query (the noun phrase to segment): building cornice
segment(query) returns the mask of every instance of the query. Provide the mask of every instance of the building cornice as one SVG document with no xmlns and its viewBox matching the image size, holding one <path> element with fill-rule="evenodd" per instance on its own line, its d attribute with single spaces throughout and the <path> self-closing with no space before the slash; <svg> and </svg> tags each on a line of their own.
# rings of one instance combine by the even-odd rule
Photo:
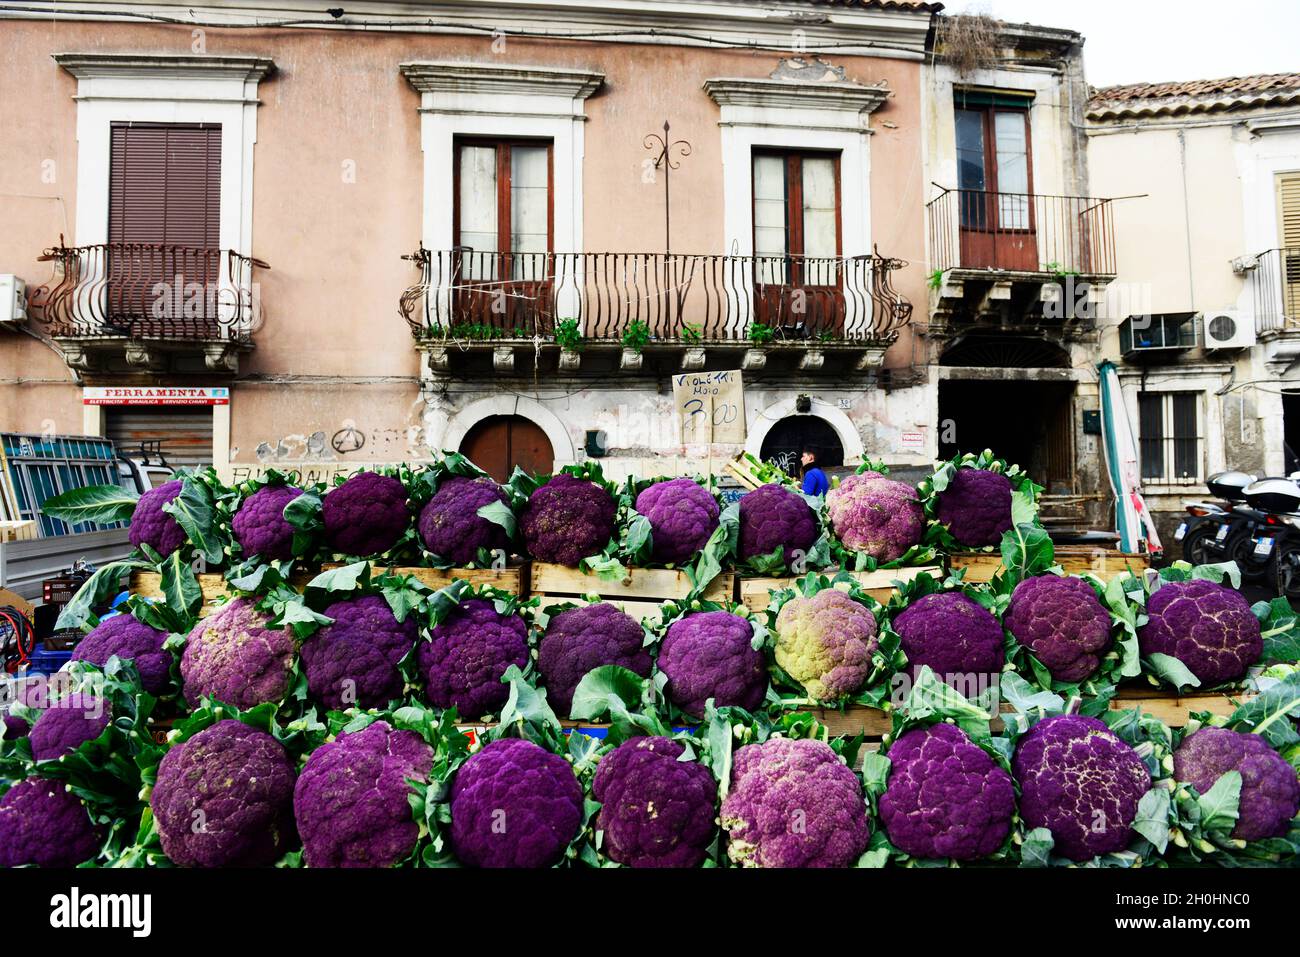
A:
<svg viewBox="0 0 1300 957">
<path fill-rule="evenodd" d="M 869 113 L 884 103 L 891 91 L 884 85 L 869 86 L 847 82 L 795 82 L 766 78 L 712 78 L 705 81 L 704 90 L 721 107 L 748 107 Z"/>
<path fill-rule="evenodd" d="M 760 4 L 747 0 L 400 0 L 355 0 L 336 18 L 312 0 L 198 0 L 27 0 L 22 11 L 0 7 L 0 19 L 82 20 L 178 24 L 181 28 L 230 26 L 272 29 L 316 29 L 379 33 L 393 32 L 549 39 L 697 47 L 790 50 L 793 44 L 808 52 L 923 60 L 932 16 L 929 10 L 821 4 L 772 0 Z"/>
<path fill-rule="evenodd" d="M 53 59 L 77 80 L 117 79 L 171 80 L 198 79 L 234 80 L 240 83 L 256 83 L 274 71 L 274 63 L 270 58 L 262 57 L 79 53 L 53 54 Z"/>
<path fill-rule="evenodd" d="M 536 95 L 560 97 L 575 100 L 585 100 L 598 90 L 605 80 L 601 72 L 536 66 L 456 62 L 407 62 L 399 65 L 399 69 L 416 92 L 435 94 Z"/>
</svg>

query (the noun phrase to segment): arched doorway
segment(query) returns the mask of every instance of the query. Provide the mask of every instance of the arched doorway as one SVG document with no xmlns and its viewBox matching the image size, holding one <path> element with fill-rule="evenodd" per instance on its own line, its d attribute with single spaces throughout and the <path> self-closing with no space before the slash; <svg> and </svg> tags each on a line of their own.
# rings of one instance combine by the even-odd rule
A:
<svg viewBox="0 0 1300 957">
<path fill-rule="evenodd" d="M 549 474 L 554 468 L 554 456 L 552 445 L 542 428 L 529 419 L 516 415 L 493 415 L 482 419 L 469 429 L 460 444 L 459 451 L 499 482 L 506 482 L 517 466 L 532 474 Z"/>
<path fill-rule="evenodd" d="M 782 418 L 774 424 L 763 439 L 760 456 L 763 461 L 777 465 L 793 476 L 798 476 L 800 469 L 800 453 L 806 446 L 818 453 L 818 462 L 823 468 L 842 466 L 844 457 L 844 448 L 838 433 L 825 419 L 815 415 L 794 415 Z"/>
</svg>

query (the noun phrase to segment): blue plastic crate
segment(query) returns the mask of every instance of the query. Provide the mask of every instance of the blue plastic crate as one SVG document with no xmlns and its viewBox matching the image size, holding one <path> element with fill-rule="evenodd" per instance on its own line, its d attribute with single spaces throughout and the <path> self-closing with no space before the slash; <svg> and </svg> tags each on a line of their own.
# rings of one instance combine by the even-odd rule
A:
<svg viewBox="0 0 1300 957">
<path fill-rule="evenodd" d="M 32 653 L 29 660 L 28 673 L 51 675 L 60 670 L 71 658 L 72 650 L 56 651 L 46 649 L 39 645 Z"/>
</svg>

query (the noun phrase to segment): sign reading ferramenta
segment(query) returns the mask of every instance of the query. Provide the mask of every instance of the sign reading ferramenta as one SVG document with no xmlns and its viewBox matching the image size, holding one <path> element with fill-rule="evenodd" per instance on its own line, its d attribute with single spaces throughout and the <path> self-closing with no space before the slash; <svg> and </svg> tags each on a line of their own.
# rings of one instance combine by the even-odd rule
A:
<svg viewBox="0 0 1300 957">
<path fill-rule="evenodd" d="M 83 392 L 83 405 L 167 406 L 205 406 L 228 405 L 230 401 L 229 389 L 225 387 L 86 387 Z"/>
</svg>

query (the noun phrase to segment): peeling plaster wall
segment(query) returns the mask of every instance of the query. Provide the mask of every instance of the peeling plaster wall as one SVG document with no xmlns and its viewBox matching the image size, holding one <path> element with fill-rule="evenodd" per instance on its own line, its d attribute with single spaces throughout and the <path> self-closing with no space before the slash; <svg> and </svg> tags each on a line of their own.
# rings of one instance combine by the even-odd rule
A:
<svg viewBox="0 0 1300 957">
<path fill-rule="evenodd" d="M 557 467 L 584 456 L 586 430 L 604 430 L 608 455 L 602 461 L 606 475 L 620 478 L 633 473 L 643 477 L 705 471 L 709 460 L 703 448 L 682 446 L 670 383 L 666 379 L 661 387 L 649 382 L 618 388 L 582 388 L 580 383 L 548 390 L 500 389 L 498 395 L 485 404 L 482 392 L 429 392 L 423 420 L 425 437 L 434 448 L 459 439 L 473 422 L 494 414 L 521 414 L 547 429 L 563 428 L 562 440 L 552 439 Z M 863 456 L 898 466 L 927 466 L 931 455 L 902 450 L 899 436 L 905 431 L 933 432 L 934 385 L 888 392 L 873 388 L 820 386 L 811 379 L 802 385 L 747 384 L 745 388 L 746 417 L 752 452 L 758 453 L 758 433 L 786 414 L 794 414 L 791 405 L 798 394 L 807 394 L 812 401 L 812 413 L 827 419 L 839 434 L 846 451 L 846 464 L 856 464 Z M 713 446 L 714 471 L 746 446 Z M 863 451 L 854 457 L 855 445 Z"/>
</svg>

